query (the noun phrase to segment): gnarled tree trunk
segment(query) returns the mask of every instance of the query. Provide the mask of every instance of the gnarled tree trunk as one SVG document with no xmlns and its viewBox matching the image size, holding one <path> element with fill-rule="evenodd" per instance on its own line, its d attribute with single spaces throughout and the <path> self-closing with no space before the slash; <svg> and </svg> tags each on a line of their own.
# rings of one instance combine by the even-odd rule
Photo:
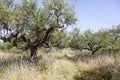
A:
<svg viewBox="0 0 120 80">
<path fill-rule="evenodd" d="M 36 63 L 37 57 L 37 47 L 31 47 L 30 50 L 31 51 L 30 58 L 30 62 L 34 63 L 35 61 Z"/>
</svg>

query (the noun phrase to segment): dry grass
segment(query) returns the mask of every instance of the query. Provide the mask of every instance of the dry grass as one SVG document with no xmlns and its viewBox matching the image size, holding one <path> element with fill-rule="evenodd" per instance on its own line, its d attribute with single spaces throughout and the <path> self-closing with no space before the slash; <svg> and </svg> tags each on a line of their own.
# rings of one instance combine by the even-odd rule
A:
<svg viewBox="0 0 120 80">
<path fill-rule="evenodd" d="M 111 65 L 114 65 L 115 61 L 115 59 L 111 56 L 101 56 L 99 57 L 98 57 L 94 59 L 92 59 L 92 58 L 86 61 L 83 61 L 79 60 L 75 63 L 78 65 L 79 69 L 85 71 L 83 70 L 88 71 L 89 71 L 103 67 Z"/>
<path fill-rule="evenodd" d="M 6 61 L 9 61 L 7 62 L 8 65 L 7 66 L 5 65 L 4 66 L 6 66 L 6 67 L 0 66 L 0 80 L 116 80 L 120 78 L 119 75 L 120 75 L 120 71 L 119 71 L 120 69 L 119 69 L 120 62 L 118 56 L 117 58 L 114 58 L 113 56 L 108 56 L 108 55 L 99 56 L 94 58 L 92 56 L 91 58 L 84 57 L 84 59 L 79 59 L 76 61 L 73 60 L 74 57 L 76 57 L 76 52 L 69 49 L 65 49 L 60 51 L 57 51 L 53 53 L 43 54 L 43 52 L 39 52 L 39 56 L 40 58 L 37 64 L 33 66 L 33 65 L 31 65 L 29 63 L 26 62 L 20 63 L 19 62 L 15 61 L 17 63 L 9 64 L 8 64 L 13 62 L 13 60 L 17 60 L 17 59 L 13 59 L 13 58 L 18 58 L 20 56 L 16 54 L 14 55 L 14 57 L 12 58 L 13 60 L 8 60 L 11 59 L 12 56 L 13 56 L 13 54 L 6 53 L 5 55 L 3 52 L 0 52 L 0 62 L 2 62 L 3 63 L 4 62 L 6 64 Z M 6 61 L 4 61 L 5 59 Z"/>
<path fill-rule="evenodd" d="M 73 80 L 73 78 L 77 70 L 76 66 L 71 62 L 69 61 L 60 60 L 56 60 L 55 62 L 50 65 L 49 66 L 47 70 L 41 71 L 38 69 L 38 66 L 34 66 L 26 64 L 16 65 L 9 66 L 5 71 L 4 69 L 4 74 L 2 75 L 1 80 Z"/>
<path fill-rule="evenodd" d="M 1 79 L 4 80 L 38 80 L 40 77 L 39 72 L 34 69 L 35 68 L 24 64 L 22 65 L 13 65 L 9 67 L 9 68 L 5 70 L 3 75 Z"/>
</svg>

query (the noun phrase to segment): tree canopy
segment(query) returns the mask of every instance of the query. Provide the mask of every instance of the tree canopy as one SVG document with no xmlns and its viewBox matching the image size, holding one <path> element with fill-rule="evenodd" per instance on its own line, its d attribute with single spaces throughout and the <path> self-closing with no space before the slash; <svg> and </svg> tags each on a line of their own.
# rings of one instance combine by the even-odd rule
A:
<svg viewBox="0 0 120 80">
<path fill-rule="evenodd" d="M 36 58 L 36 51 L 38 47 L 39 46 L 44 44 L 47 43 L 48 39 L 47 41 L 49 35 L 56 30 L 60 28 L 66 27 L 75 23 L 76 20 L 75 15 L 74 8 L 70 5 L 64 0 L 43 0 L 41 4 L 39 4 L 38 5 L 37 0 L 21 0 L 21 2 L 19 3 L 14 3 L 14 0 L 4 0 L 6 1 L 0 0 L 0 39 L 4 41 L 5 42 L 9 42 L 11 43 L 18 48 L 24 50 L 30 49 L 31 53 L 31 60 L 33 63 Z"/>
</svg>

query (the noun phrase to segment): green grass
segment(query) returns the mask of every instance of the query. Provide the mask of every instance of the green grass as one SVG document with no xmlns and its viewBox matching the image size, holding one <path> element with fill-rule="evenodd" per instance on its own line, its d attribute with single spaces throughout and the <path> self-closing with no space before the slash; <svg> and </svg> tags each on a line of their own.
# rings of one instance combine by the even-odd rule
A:
<svg viewBox="0 0 120 80">
<path fill-rule="evenodd" d="M 91 56 L 88 54 L 81 53 L 80 55 L 78 51 L 70 49 L 62 49 L 64 50 L 60 50 L 53 52 L 48 52 L 41 50 L 38 51 L 38 62 L 35 64 L 34 65 L 29 63 L 28 57 L 29 57 L 26 53 L 25 55 L 17 54 L 12 54 L 8 53 L 0 52 L 0 80 L 119 80 L 120 78 L 120 63 L 119 56 L 115 57 L 111 55 L 107 55 Z"/>
</svg>

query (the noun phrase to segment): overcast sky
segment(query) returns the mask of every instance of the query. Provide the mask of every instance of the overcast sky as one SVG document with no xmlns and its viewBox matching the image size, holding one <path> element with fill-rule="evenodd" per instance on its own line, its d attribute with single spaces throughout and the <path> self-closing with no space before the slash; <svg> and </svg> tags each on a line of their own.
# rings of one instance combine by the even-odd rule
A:
<svg viewBox="0 0 120 80">
<path fill-rule="evenodd" d="M 120 24 L 120 0 L 77 0 L 76 7 L 76 15 L 78 19 L 77 24 L 76 22 L 77 27 L 78 27 L 82 30 L 90 29 L 95 31 L 99 30 L 103 28 L 111 28 L 111 26 Z"/>
</svg>

